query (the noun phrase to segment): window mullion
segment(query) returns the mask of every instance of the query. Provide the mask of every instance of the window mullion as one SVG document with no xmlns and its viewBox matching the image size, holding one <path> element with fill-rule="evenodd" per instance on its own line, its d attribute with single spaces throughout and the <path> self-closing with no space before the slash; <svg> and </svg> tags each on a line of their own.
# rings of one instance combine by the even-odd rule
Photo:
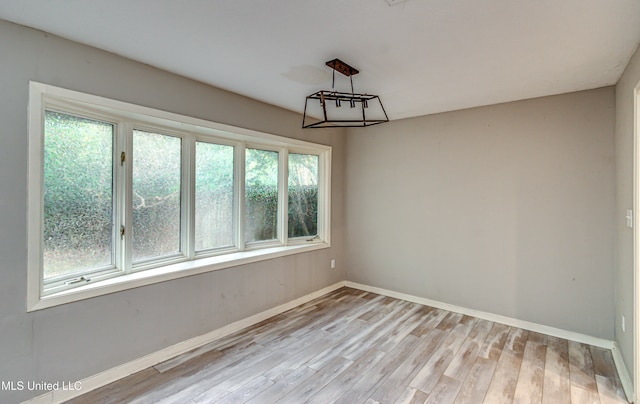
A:
<svg viewBox="0 0 640 404">
<path fill-rule="evenodd" d="M 278 184 L 278 209 L 279 227 L 278 225 L 279 240 L 283 245 L 287 245 L 288 241 L 288 156 L 288 150 L 283 148 L 279 152 L 279 168 L 278 172 L 279 177 Z"/>
<path fill-rule="evenodd" d="M 182 199 L 181 208 L 182 212 L 181 229 L 182 227 L 181 236 L 183 254 L 190 259 L 195 258 L 195 165 L 195 146 L 196 144 L 194 136 L 184 136 L 182 143 Z"/>
<path fill-rule="evenodd" d="M 234 163 L 234 211 L 233 215 L 234 219 L 235 242 L 238 249 L 241 250 L 245 249 L 245 225 L 246 220 L 245 216 L 246 212 L 245 205 L 245 185 L 246 168 L 245 161 L 246 145 L 243 143 L 238 143 L 234 149 L 235 150 Z"/>
<path fill-rule="evenodd" d="M 126 157 L 121 167 L 121 195 L 119 199 L 121 206 L 121 228 L 124 229 L 124 234 L 119 236 L 121 249 L 121 262 L 122 268 L 125 273 L 132 273 L 132 244 L 133 194 L 132 187 L 133 177 L 132 173 L 133 163 L 133 124 L 129 122 L 123 125 L 122 141 L 119 148 L 120 150 L 124 151 Z"/>
<path fill-rule="evenodd" d="M 330 236 L 331 204 L 331 157 L 331 151 L 324 151 L 319 157 L 318 197 L 318 234 L 325 243 L 330 243 Z"/>
<path fill-rule="evenodd" d="M 122 160 L 123 152 L 126 160 L 126 153 L 125 149 L 126 141 L 126 124 L 121 121 L 117 124 L 113 142 L 113 201 L 114 223 L 112 252 L 114 259 L 114 266 L 119 270 L 124 270 L 124 244 L 121 235 L 121 229 L 125 222 L 125 213 L 126 177 L 126 167 Z"/>
</svg>

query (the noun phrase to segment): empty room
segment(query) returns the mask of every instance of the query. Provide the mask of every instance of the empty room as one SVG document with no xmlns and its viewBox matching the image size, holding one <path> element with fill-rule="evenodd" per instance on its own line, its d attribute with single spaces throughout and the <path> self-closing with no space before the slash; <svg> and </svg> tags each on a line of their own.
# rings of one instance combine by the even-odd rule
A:
<svg viewBox="0 0 640 404">
<path fill-rule="evenodd" d="M 640 383 L 640 218 L 640 142 L 640 0 L 447 1 L 439 0 L 220 1 L 90 0 L 40 1 L 0 0 L 0 403 L 636 403 Z"/>
</svg>

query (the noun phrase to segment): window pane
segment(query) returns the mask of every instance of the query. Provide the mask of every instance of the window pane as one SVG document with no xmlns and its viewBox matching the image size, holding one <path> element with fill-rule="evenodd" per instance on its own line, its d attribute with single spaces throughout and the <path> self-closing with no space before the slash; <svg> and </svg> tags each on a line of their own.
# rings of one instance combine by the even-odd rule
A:
<svg viewBox="0 0 640 404">
<path fill-rule="evenodd" d="M 288 237 L 305 237 L 317 235 L 318 201 L 318 156 L 305 154 L 290 154 L 288 168 L 289 172 L 288 181 Z"/>
<path fill-rule="evenodd" d="M 180 252 L 180 206 L 181 176 L 181 138 L 134 130 L 133 137 L 133 238 L 132 249 L 134 261 L 171 255 Z"/>
<path fill-rule="evenodd" d="M 278 177 L 278 162 L 279 158 L 277 152 L 253 149 L 246 149 L 246 167 L 245 178 L 246 182 L 245 195 L 246 222 L 245 231 L 245 241 L 250 242 L 277 239 Z"/>
<path fill-rule="evenodd" d="M 113 146 L 114 126 L 110 124 L 46 110 L 44 122 L 44 215 L 43 244 L 44 280 L 59 275 L 67 275 L 110 266 L 113 264 L 112 244 L 113 240 Z"/>
<path fill-rule="evenodd" d="M 234 188 L 234 147 L 201 142 L 196 142 L 196 180 L 195 203 L 195 249 L 198 251 L 234 245 L 234 220 L 233 216 Z"/>
</svg>

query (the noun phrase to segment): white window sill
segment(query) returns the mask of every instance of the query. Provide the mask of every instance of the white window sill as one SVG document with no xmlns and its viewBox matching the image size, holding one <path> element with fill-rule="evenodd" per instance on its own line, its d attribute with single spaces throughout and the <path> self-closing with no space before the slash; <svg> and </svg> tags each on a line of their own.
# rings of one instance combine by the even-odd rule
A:
<svg viewBox="0 0 640 404">
<path fill-rule="evenodd" d="M 280 257 L 328 248 L 329 244 L 322 242 L 317 243 L 291 246 L 283 246 L 245 251 L 204 258 L 173 264 L 125 275 L 118 276 L 88 284 L 42 297 L 34 304 L 28 307 L 28 311 L 33 311 L 125 290 L 203 273 Z"/>
</svg>

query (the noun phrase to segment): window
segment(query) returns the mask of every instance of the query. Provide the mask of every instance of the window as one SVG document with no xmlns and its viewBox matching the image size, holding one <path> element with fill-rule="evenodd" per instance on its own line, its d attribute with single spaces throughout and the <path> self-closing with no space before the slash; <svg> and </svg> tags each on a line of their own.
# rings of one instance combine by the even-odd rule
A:
<svg viewBox="0 0 640 404">
<path fill-rule="evenodd" d="M 249 242 L 274 240 L 278 239 L 278 206 L 279 200 L 278 196 L 279 188 L 278 180 L 279 156 L 278 152 L 248 148 L 246 152 L 246 163 L 245 176 L 246 180 L 245 191 L 245 207 L 246 211 L 245 240 Z"/>
<path fill-rule="evenodd" d="M 114 124 L 51 111 L 45 111 L 43 168 L 44 178 L 43 213 L 43 278 L 47 280 L 90 273 L 114 267 L 114 218 L 113 163 Z"/>
<path fill-rule="evenodd" d="M 292 238 L 299 237 L 314 237 L 318 236 L 318 180 L 319 160 L 317 155 L 309 154 L 289 154 L 288 170 L 289 174 L 288 183 L 288 237 Z"/>
<path fill-rule="evenodd" d="M 226 126 L 31 82 L 30 92 L 29 235 L 29 311 L 151 283 L 266 259 L 329 247 L 331 147 Z"/>
<path fill-rule="evenodd" d="M 132 207 L 133 214 L 132 221 L 132 257 L 134 263 L 157 258 L 178 255 L 181 251 L 181 244 L 180 240 L 181 226 L 181 139 L 156 133 L 134 130 L 133 135 L 132 191 L 133 198 Z"/>
<path fill-rule="evenodd" d="M 235 246 L 234 191 L 234 147 L 199 141 L 196 145 L 196 161 L 195 172 L 196 176 L 195 203 L 195 247 L 197 252 L 233 247 Z"/>
</svg>

